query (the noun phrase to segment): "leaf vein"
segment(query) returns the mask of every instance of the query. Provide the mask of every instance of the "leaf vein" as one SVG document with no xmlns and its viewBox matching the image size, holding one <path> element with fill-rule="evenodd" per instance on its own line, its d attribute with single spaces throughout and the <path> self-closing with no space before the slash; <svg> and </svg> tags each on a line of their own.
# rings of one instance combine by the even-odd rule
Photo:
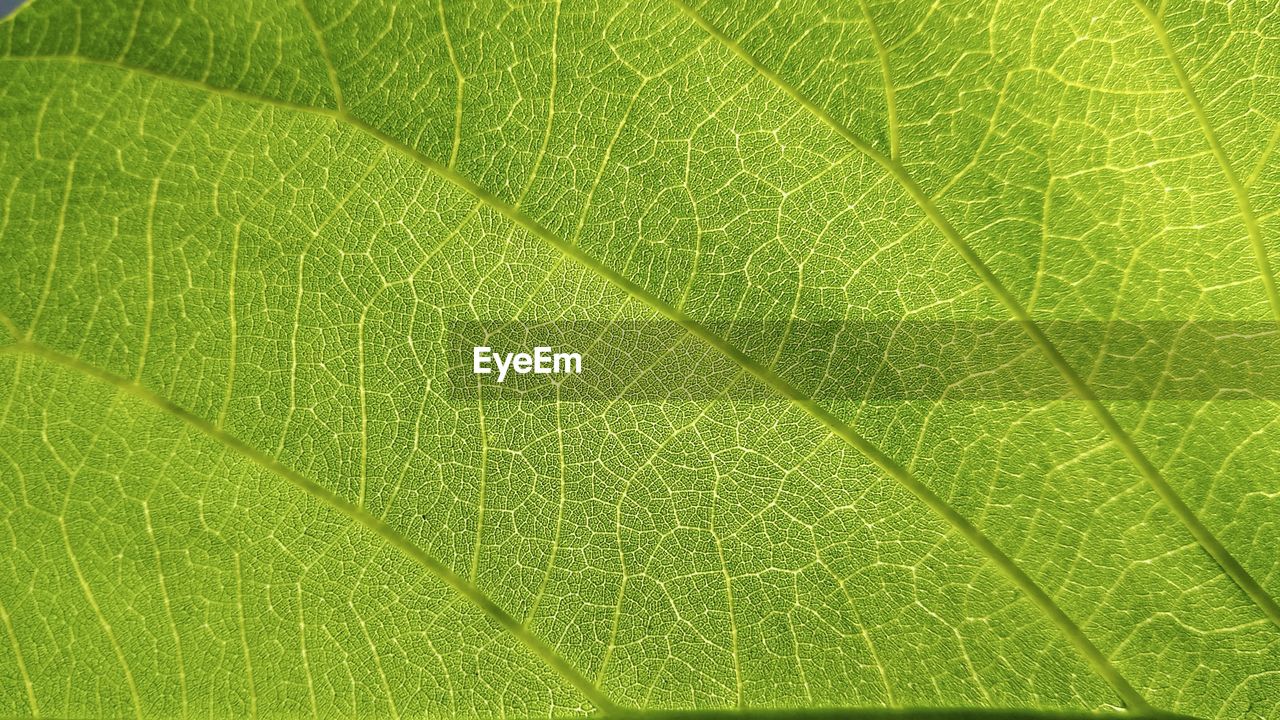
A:
<svg viewBox="0 0 1280 720">
<path fill-rule="evenodd" d="M 815 104 L 718 29 L 711 25 L 682 0 L 670 0 L 702 28 L 846 140 L 882 167 L 913 199 L 994 296 L 999 300 L 1104 427 L 1160 498 L 1202 547 L 1231 579 L 1258 607 L 1260 611 L 1280 627 L 1280 606 L 1259 585 L 1186 504 L 1101 401 L 1084 379 L 1078 374 L 1027 311 L 1003 284 L 919 185 L 912 179 L 901 165 L 859 138 L 829 113 Z M 1280 318 L 1280 296 L 1275 306 Z M 1271 277 L 1268 269 L 1264 274 L 1264 282 Z M 1255 248 L 1262 246 L 1258 234 Z M 1265 264 L 1265 253 L 1258 257 Z M 1247 197 L 1237 196 L 1247 203 Z"/>
<path fill-rule="evenodd" d="M 40 713 L 39 705 L 36 698 L 32 681 L 27 669 L 23 654 L 9 614 L 2 601 L 0 601 L 0 624 L 4 625 L 11 646 L 14 652 L 17 668 L 23 684 L 33 717 L 39 717 Z"/>
<path fill-rule="evenodd" d="M 307 5 L 307 0 L 297 0 L 299 9 L 304 16 L 308 25 L 316 39 L 334 97 L 335 106 L 341 113 L 346 111 L 344 99 L 336 68 L 332 60 L 329 49 L 321 28 Z"/>
<path fill-rule="evenodd" d="M 172 416 L 257 465 L 283 479 L 326 506 L 365 528 L 436 576 L 458 595 L 465 598 L 524 645 L 537 657 L 603 711 L 616 713 L 619 709 L 612 700 L 551 648 L 498 605 L 476 586 L 459 576 L 432 555 L 406 538 L 384 521 L 224 430 L 139 384 L 31 341 L 22 341 L 0 347 L 0 354 L 17 354 L 34 357 L 79 373 L 112 386 L 124 393 Z"/>
<path fill-rule="evenodd" d="M 986 557 L 1052 622 L 1096 672 L 1105 679 L 1132 710 L 1146 710 L 1150 706 L 1051 597 L 987 536 L 910 472 L 840 419 L 732 344 L 571 243 L 566 242 L 517 209 L 464 176 L 349 113 L 278 100 L 109 61 L 73 56 L 38 56 L 42 59 L 101 65 L 248 102 L 266 104 L 326 117 L 361 131 L 406 155 L 474 197 L 566 256 L 637 299 L 739 365 L 772 390 L 801 409 L 907 489 Z M 485 604 L 507 620 L 501 623 L 511 631 L 538 643 L 523 626 L 495 604 L 476 587 L 399 536 L 388 525 L 221 430 L 210 426 L 209 431 L 265 464 L 276 468 L 303 488 L 310 487 L 338 508 L 348 508 L 351 515 L 366 519 L 369 526 L 390 542 L 402 544 L 406 553 L 422 553 L 422 564 L 437 568 L 443 578 L 476 604 Z M 151 396 L 191 422 L 207 427 L 208 422 L 157 397 Z M 896 164 L 850 134 L 851 141 L 868 153 L 896 168 Z M 599 691 L 554 653 L 554 659 L 599 696 Z M 114 377 L 71 358 L 64 359 L 99 377 Z M 932 206 L 917 185 L 910 184 L 927 205 Z M 26 341 L 15 346 L 31 350 L 34 344 Z M 146 396 L 152 393 L 131 385 Z M 809 103 L 815 113 L 824 112 Z M 59 358 L 53 350 L 41 350 Z M 613 706 L 602 694 L 600 699 Z"/>
<path fill-rule="evenodd" d="M 1147 19 L 1196 118 L 1199 126 L 1235 198 L 1252 247 L 1267 297 L 1276 319 L 1280 322 L 1280 290 L 1270 263 L 1258 220 L 1252 205 L 1246 185 L 1238 177 L 1214 129 L 1203 104 L 1199 99 L 1188 75 L 1178 56 L 1161 18 L 1141 0 L 1134 0 L 1134 4 Z M 1273 601 L 1268 612 L 1280 626 L 1280 610 Z"/>
</svg>

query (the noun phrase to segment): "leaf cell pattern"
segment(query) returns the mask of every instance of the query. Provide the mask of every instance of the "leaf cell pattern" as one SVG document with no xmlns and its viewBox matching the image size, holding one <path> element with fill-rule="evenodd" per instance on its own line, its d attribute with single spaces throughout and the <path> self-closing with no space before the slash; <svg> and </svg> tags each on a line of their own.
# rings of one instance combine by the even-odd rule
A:
<svg viewBox="0 0 1280 720">
<path fill-rule="evenodd" d="M 1280 321 L 1275 261 L 1280 251 L 1280 10 L 1265 1 L 694 2 L 568 3 L 141 0 L 87 3 L 37 0 L 0 25 L 0 600 L 0 714 L 22 716 L 553 716 L 782 707 L 976 708 L 1260 719 L 1280 714 L 1280 428 L 1272 398 L 1104 400 L 1094 373 L 1107 348 L 1059 348 L 1054 321 Z M 525 400 L 480 389 L 464 402 L 446 392 L 451 322 L 639 321 L 669 326 L 722 395 L 700 399 Z M 836 388 L 843 345 L 817 359 L 759 323 L 1014 319 L 1025 329 L 1026 357 L 1065 380 L 1073 396 L 1050 402 L 948 400 L 876 402 Z"/>
</svg>

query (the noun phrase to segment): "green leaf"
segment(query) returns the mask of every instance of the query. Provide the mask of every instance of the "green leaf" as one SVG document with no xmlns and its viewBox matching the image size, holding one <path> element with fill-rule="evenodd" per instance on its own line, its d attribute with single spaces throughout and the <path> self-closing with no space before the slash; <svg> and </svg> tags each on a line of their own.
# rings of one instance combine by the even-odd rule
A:
<svg viewBox="0 0 1280 720">
<path fill-rule="evenodd" d="M 1194 397 L 1172 391 L 1205 345 L 1176 340 L 1145 395 L 1112 391 L 1121 342 L 1072 343 L 1071 323 L 1229 323 L 1274 336 L 1280 312 L 1273 260 L 1280 251 L 1280 12 L 1266 2 L 963 2 L 542 4 L 35 0 L 0 28 L 0 560 L 0 716 L 525 716 L 828 707 L 847 717 L 1160 716 L 1263 718 L 1280 715 L 1280 432 L 1275 391 L 1259 383 Z M 1062 385 L 1057 397 L 876 398 L 874 385 L 907 370 L 884 358 L 870 387 L 850 382 L 857 333 L 816 348 L 803 328 L 1014 320 L 1013 378 Z M 454 388 L 457 327 L 654 327 L 666 340 L 636 343 L 633 383 L 602 398 Z M 681 395 L 671 369 L 694 367 L 705 393 Z"/>
</svg>

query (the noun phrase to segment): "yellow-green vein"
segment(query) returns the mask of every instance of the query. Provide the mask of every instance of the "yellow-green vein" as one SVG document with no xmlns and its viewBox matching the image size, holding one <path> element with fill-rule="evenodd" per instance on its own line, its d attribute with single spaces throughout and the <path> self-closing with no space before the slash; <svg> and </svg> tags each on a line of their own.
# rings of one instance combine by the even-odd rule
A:
<svg viewBox="0 0 1280 720">
<path fill-rule="evenodd" d="M 468 600 L 524 645 L 537 657 L 601 710 L 614 713 L 620 709 L 613 701 L 558 654 L 474 585 L 456 574 L 446 565 L 399 533 L 387 523 L 316 482 L 286 466 L 273 457 L 249 445 L 230 433 L 137 383 L 30 341 L 24 340 L 0 347 L 0 354 L 18 354 L 34 357 L 64 367 L 113 386 L 122 392 L 176 418 L 231 450 L 285 480 L 326 506 L 367 529 L 423 567 L 457 593 Z"/>
<path fill-rule="evenodd" d="M 548 245 L 643 303 L 745 369 L 766 386 L 801 409 L 899 483 L 973 545 L 1058 628 L 1077 651 L 1131 709 L 1145 710 L 1151 707 L 1064 611 L 990 539 L 921 481 L 835 415 L 744 352 L 637 284 L 537 223 L 532 218 L 448 166 L 434 160 L 383 131 L 348 113 L 271 99 L 194 80 L 172 77 L 147 69 L 124 66 L 110 61 L 64 56 L 43 56 L 43 59 L 102 65 L 256 104 L 267 104 L 330 118 L 361 131 L 420 163 L 423 167 L 454 184 Z M 483 598 L 475 586 L 452 573 L 448 568 L 431 559 L 442 571 Z M 491 606 L 527 634 L 527 630 L 486 598 Z M 393 535 L 396 531 L 370 515 L 369 520 Z M 241 443 L 244 450 L 275 463 L 269 457 Z M 337 502 L 350 505 L 323 488 L 315 486 Z M 365 512 L 351 505 L 353 511 Z"/>
<path fill-rule="evenodd" d="M 874 148 L 752 56 L 732 39 L 710 24 L 682 0 L 670 0 L 702 28 L 843 138 L 878 164 L 904 189 L 991 292 L 1008 311 L 1098 420 L 1147 482 L 1198 543 L 1273 623 L 1280 627 L 1280 607 L 1190 509 L 1080 375 L 1076 372 L 1027 311 L 941 212 L 927 193 L 912 179 L 903 166 Z"/>
</svg>

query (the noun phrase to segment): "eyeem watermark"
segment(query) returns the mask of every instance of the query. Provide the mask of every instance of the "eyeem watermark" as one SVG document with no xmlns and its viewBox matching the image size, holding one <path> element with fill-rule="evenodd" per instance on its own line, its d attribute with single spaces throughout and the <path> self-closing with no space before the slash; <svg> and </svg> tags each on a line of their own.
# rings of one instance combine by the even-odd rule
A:
<svg viewBox="0 0 1280 720">
<path fill-rule="evenodd" d="M 749 318 L 706 323 L 698 334 L 668 321 L 569 321 L 447 322 L 439 346 L 446 365 L 446 392 L 455 399 L 468 400 L 483 392 L 514 399 L 601 402 L 729 399 L 742 402 L 774 397 L 778 380 L 811 398 L 873 402 L 924 401 L 1049 401 L 1076 397 L 1069 382 L 1018 322 L 997 320 L 776 321 Z M 1280 330 L 1273 321 L 1192 320 L 1101 321 L 1047 320 L 1038 324 L 1066 364 L 1104 401 L 1183 401 L 1280 399 Z M 712 335 L 740 352 L 731 358 L 706 339 Z"/>
<path fill-rule="evenodd" d="M 496 367 L 497 382 L 501 383 L 505 381 L 509 371 L 522 375 L 530 374 L 543 375 L 580 374 L 582 370 L 582 357 L 580 353 L 572 352 L 555 352 L 551 346 L 540 346 L 533 348 L 533 354 L 523 352 L 497 353 L 489 346 L 474 346 L 473 351 L 473 373 L 478 375 L 483 374 L 493 374 Z"/>
</svg>

